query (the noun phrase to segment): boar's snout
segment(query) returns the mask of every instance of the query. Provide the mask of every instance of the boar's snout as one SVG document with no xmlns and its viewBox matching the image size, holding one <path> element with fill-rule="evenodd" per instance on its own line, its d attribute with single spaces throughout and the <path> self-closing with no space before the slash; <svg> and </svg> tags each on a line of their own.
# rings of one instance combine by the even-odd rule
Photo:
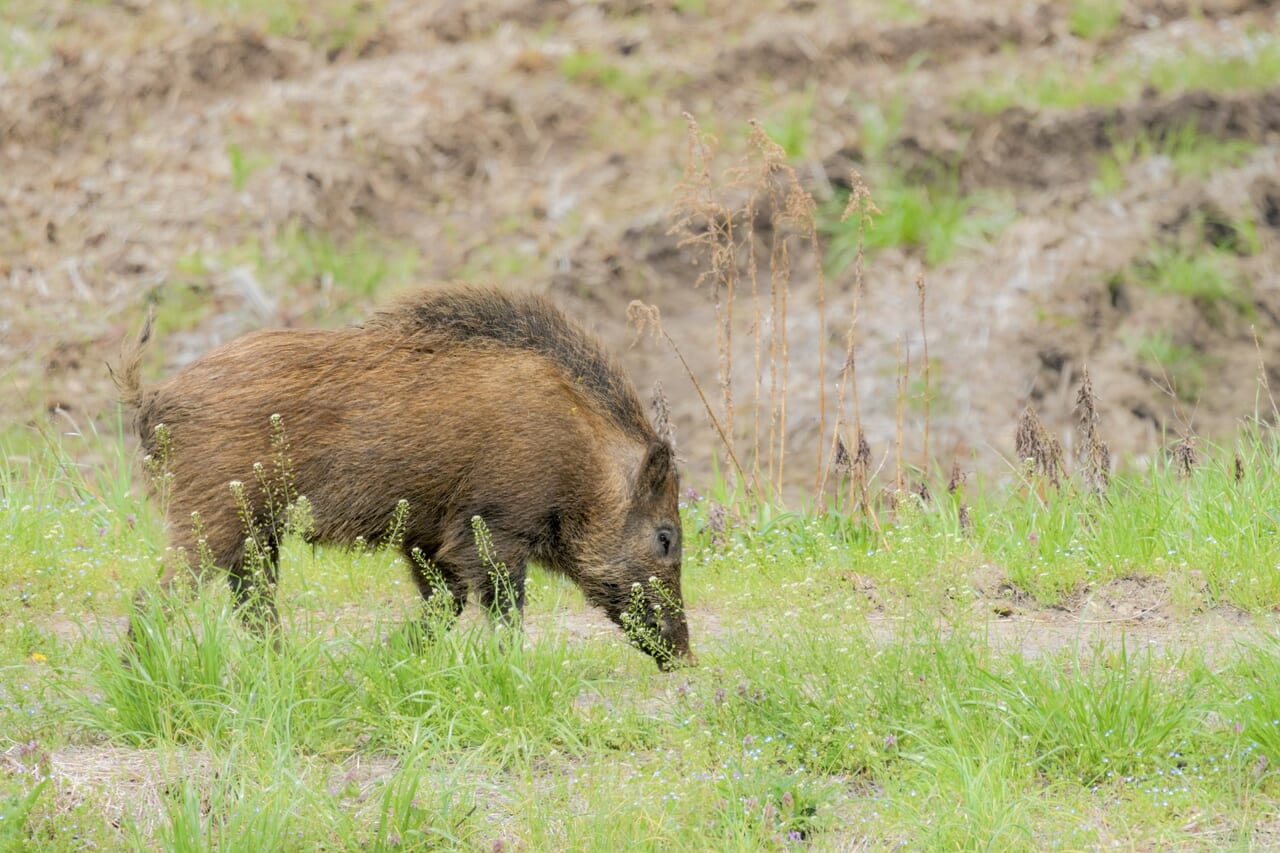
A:
<svg viewBox="0 0 1280 853">
<path fill-rule="evenodd" d="M 635 620 L 621 619 L 631 642 L 639 649 L 652 657 L 661 671 L 668 672 L 683 667 L 696 665 L 697 659 L 690 648 L 688 625 L 685 615 L 682 611 L 672 614 L 664 613 L 658 608 L 650 608 L 643 619 Z"/>
<path fill-rule="evenodd" d="M 662 639 L 666 654 L 654 657 L 661 671 L 667 672 L 687 666 L 696 666 L 697 660 L 690 647 L 688 626 L 686 616 L 682 613 L 677 617 L 661 620 L 658 626 L 659 635 Z"/>
</svg>

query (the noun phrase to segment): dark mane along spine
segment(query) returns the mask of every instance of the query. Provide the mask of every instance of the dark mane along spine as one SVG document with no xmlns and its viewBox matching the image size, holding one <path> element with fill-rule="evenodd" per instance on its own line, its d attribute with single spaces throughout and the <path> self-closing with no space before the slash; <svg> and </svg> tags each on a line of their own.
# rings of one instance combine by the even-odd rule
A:
<svg viewBox="0 0 1280 853">
<path fill-rule="evenodd" d="M 376 314 L 366 326 L 397 331 L 409 335 L 481 346 L 497 346 L 537 353 L 555 363 L 568 380 L 577 384 L 628 433 L 647 444 L 657 438 L 630 379 L 597 338 L 571 320 L 547 298 L 533 294 L 509 294 L 493 288 L 467 287 L 417 292 Z"/>
</svg>

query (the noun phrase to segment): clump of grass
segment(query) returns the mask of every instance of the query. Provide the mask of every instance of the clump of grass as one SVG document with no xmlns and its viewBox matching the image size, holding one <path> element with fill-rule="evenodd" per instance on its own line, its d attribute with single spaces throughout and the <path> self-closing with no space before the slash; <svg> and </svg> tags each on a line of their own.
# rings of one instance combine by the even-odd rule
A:
<svg viewBox="0 0 1280 853">
<path fill-rule="evenodd" d="M 1153 62 L 1140 63 L 1130 59 L 1096 61 L 1083 68 L 1050 66 L 1028 75 L 1019 75 L 1015 81 L 1004 74 L 988 79 L 959 97 L 958 105 L 963 109 L 990 116 L 1016 106 L 1032 110 L 1059 109 L 1114 105 L 1135 100 L 1147 86 L 1162 94 L 1175 94 L 1188 91 L 1231 92 L 1266 88 L 1280 82 L 1280 44 L 1272 38 L 1257 38 L 1238 54 L 1230 55 L 1189 47 Z"/>
<path fill-rule="evenodd" d="M 1007 678 L 993 678 L 986 688 L 991 700 L 999 705 L 1004 724 L 1010 727 L 1038 759 L 1041 769 L 1051 777 L 1067 776 L 1086 786 L 1139 773 L 1160 765 L 1175 766 L 1178 758 L 1170 756 L 1170 750 L 1203 727 L 1207 673 L 1202 667 L 1192 667 L 1186 679 L 1172 685 L 1162 679 L 1149 655 L 1140 663 L 1123 643 L 1116 652 L 1098 649 L 1086 665 L 1077 654 L 1067 659 L 1031 665 L 1018 661 Z"/>
<path fill-rule="evenodd" d="M 1206 357 L 1194 347 L 1178 343 L 1168 332 L 1155 332 L 1138 338 L 1134 345 L 1140 364 L 1173 393 L 1176 398 L 1184 402 L 1192 403 L 1199 399 L 1205 388 L 1206 376 Z"/>
<path fill-rule="evenodd" d="M 647 69 L 638 70 L 610 61 L 599 51 L 587 49 L 568 54 L 560 61 L 560 71 L 566 79 L 577 84 L 595 86 L 613 93 L 628 101 L 639 102 L 650 96 L 654 90 L 654 73 Z"/>
<path fill-rule="evenodd" d="M 793 162 L 803 160 L 809 153 L 811 142 L 813 114 L 816 96 L 816 90 L 810 87 L 796 100 L 784 109 L 781 116 L 763 123 L 763 128 L 769 137 L 782 148 L 789 160 Z"/>
<path fill-rule="evenodd" d="M 936 266 L 946 262 L 959 250 L 972 247 L 998 234 L 1013 218 L 1013 211 L 993 194 L 962 192 L 954 180 L 921 183 L 909 180 L 903 175 L 891 174 L 873 187 L 878 213 L 863 230 L 863 248 L 872 253 L 891 247 L 902 247 L 920 252 L 929 266 Z M 859 250 L 857 235 L 835 221 L 833 214 L 848 205 L 847 197 L 836 197 L 823 216 L 823 230 L 828 239 L 827 266 L 833 275 L 847 269 Z"/>
<path fill-rule="evenodd" d="M 22 849 L 30 838 L 26 828 L 28 817 L 49 785 L 49 780 L 44 778 L 22 789 L 10 790 L 7 785 L 0 793 L 0 845 L 7 849 Z"/>
<path fill-rule="evenodd" d="M 277 270 L 285 281 L 297 284 L 306 282 L 321 289 L 338 288 L 354 298 L 367 301 L 386 288 L 410 280 L 420 262 L 416 250 L 386 246 L 362 231 L 344 239 L 296 224 L 290 224 L 275 238 L 273 251 L 262 255 L 263 267 Z"/>
<path fill-rule="evenodd" d="M 1075 69 L 1062 66 L 1052 66 L 1018 76 L 1016 85 L 1003 75 L 986 80 L 957 97 L 957 106 L 962 110 L 983 115 L 996 115 L 1016 106 L 1032 110 L 1071 109 L 1087 106 L 1102 106 L 1120 104 L 1131 100 L 1137 91 L 1130 79 L 1132 71 L 1096 64 L 1082 69 Z"/>
<path fill-rule="evenodd" d="M 1095 41 L 1104 39 L 1113 33 L 1123 21 L 1124 5 L 1123 0 L 1073 0 L 1068 15 L 1069 28 L 1073 35 L 1089 41 Z"/>
<path fill-rule="evenodd" d="M 1225 306 L 1240 314 L 1251 315 L 1253 308 L 1246 282 L 1234 271 L 1234 256 L 1229 252 L 1214 248 L 1192 250 L 1174 246 L 1158 246 L 1121 274 L 1124 280 L 1131 281 L 1156 293 L 1192 299 L 1210 314 L 1210 320 L 1218 320 L 1217 313 Z"/>
<path fill-rule="evenodd" d="M 119 609 L 136 579 L 154 573 L 155 563 L 145 547 L 154 547 L 161 537 L 159 520 L 131 487 L 131 463 L 123 446 L 89 422 L 83 426 L 66 413 L 57 413 L 52 421 L 0 434 L 0 549 L 5 555 L 5 570 L 0 577 L 0 639 L 11 639 L 27 653 L 48 651 L 30 644 L 48 639 L 46 634 L 27 623 L 34 614 L 60 608 L 95 613 Z M 115 429 L 121 429 L 122 418 L 117 419 Z"/>
<path fill-rule="evenodd" d="M 251 176 L 262 168 L 270 164 L 270 158 L 264 154 L 248 152 L 236 142 L 229 142 L 226 148 L 232 186 L 237 193 L 244 190 Z"/>
<path fill-rule="evenodd" d="M 50 44 L 59 26 L 56 16 L 44 8 L 44 4 L 30 0 L 11 0 L 0 7 L 0 71 L 9 71 L 22 67 L 36 64 L 48 56 Z"/>
<path fill-rule="evenodd" d="M 1204 178 L 1221 169 L 1240 165 L 1257 146 L 1248 140 L 1216 138 L 1201 131 L 1194 120 L 1160 132 L 1146 131 L 1114 141 L 1109 150 L 1099 158 L 1097 175 L 1091 184 L 1095 194 L 1106 195 L 1120 191 L 1127 183 L 1127 170 L 1134 163 L 1157 157 L 1167 158 L 1178 176 Z"/>
<path fill-rule="evenodd" d="M 1176 56 L 1161 59 L 1150 67 L 1146 80 L 1159 91 L 1170 92 L 1201 90 L 1223 92 L 1259 89 L 1280 83 L 1280 44 L 1273 36 L 1260 34 L 1251 39 L 1241 52 L 1234 54 L 1224 54 L 1193 49 Z"/>
</svg>

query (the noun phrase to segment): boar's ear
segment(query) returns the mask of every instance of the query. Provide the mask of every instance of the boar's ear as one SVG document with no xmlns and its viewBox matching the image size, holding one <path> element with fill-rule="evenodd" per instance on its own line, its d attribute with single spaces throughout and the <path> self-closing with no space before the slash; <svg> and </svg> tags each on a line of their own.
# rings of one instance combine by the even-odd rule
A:
<svg viewBox="0 0 1280 853">
<path fill-rule="evenodd" d="M 642 461 L 637 480 L 637 495 L 643 497 L 655 497 L 663 492 L 674 465 L 674 454 L 670 444 L 663 440 L 650 444 Z"/>
</svg>

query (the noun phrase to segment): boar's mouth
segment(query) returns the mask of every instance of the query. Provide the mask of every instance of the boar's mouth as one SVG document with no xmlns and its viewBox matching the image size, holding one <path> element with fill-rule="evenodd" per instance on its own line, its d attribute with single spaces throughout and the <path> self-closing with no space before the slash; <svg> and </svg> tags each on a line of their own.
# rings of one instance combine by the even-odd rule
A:
<svg viewBox="0 0 1280 853">
<path fill-rule="evenodd" d="M 623 611 L 614 621 L 620 625 L 629 642 L 638 649 L 653 658 L 660 670 L 666 672 L 694 664 L 695 659 L 688 647 L 688 630 L 681 613 L 678 620 L 660 617 L 651 609 L 643 617 L 637 618 L 633 611 Z"/>
</svg>

